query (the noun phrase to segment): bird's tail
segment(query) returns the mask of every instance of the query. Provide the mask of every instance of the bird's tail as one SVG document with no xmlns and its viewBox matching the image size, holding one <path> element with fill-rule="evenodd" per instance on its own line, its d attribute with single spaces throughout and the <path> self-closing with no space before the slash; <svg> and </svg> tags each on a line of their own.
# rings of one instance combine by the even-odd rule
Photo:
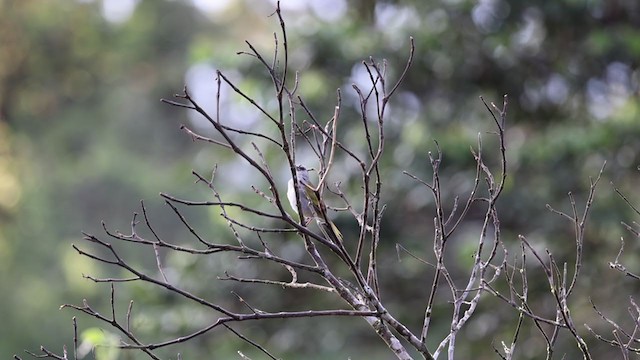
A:
<svg viewBox="0 0 640 360">
<path fill-rule="evenodd" d="M 329 220 L 328 222 L 323 221 L 318 218 L 318 223 L 319 227 L 323 233 L 324 236 L 332 241 L 337 244 L 343 242 L 343 236 L 335 224 Z"/>
</svg>

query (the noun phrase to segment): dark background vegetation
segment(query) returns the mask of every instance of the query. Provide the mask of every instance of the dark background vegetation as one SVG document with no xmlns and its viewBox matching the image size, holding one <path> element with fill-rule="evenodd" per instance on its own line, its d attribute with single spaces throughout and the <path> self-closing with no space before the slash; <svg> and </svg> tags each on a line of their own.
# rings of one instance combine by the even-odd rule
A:
<svg viewBox="0 0 640 360">
<path fill-rule="evenodd" d="M 389 113 L 387 125 L 385 213 L 382 244 L 381 286 L 392 311 L 414 328 L 419 328 L 433 270 L 410 257 L 399 262 L 393 248 L 397 242 L 429 260 L 431 253 L 433 203 L 427 192 L 400 172 L 406 169 L 428 180 L 430 171 L 427 155 L 437 139 L 445 155 L 441 173 L 448 198 L 470 189 L 475 164 L 469 150 L 481 132 L 488 152 L 492 149 L 491 121 L 478 96 L 500 104 L 505 93 L 511 98 L 507 130 L 509 175 L 506 191 L 499 204 L 504 241 L 517 250 L 517 234 L 523 234 L 539 249 L 550 248 L 558 261 L 574 262 L 572 226 L 544 208 L 547 203 L 568 212 L 567 192 L 572 191 L 580 201 L 605 160 L 608 164 L 597 194 L 586 237 L 584 271 L 571 309 L 577 323 L 608 331 L 589 306 L 589 296 L 614 318 L 625 319 L 629 295 L 639 294 L 640 285 L 607 267 L 618 251 L 620 235 L 628 237 L 623 261 L 631 268 L 640 269 L 639 243 L 626 234 L 619 222 L 638 220 L 611 187 L 611 180 L 637 205 L 640 201 L 638 170 L 640 147 L 640 3 L 634 0 L 482 1 L 455 0 L 423 1 L 326 0 L 322 1 L 283 1 L 282 5 L 289 32 L 290 68 L 301 72 L 299 93 L 320 118 L 332 116 L 336 88 L 341 88 L 344 98 L 340 140 L 355 145 L 365 142 L 356 129 L 358 105 L 350 85 L 367 81 L 361 62 L 370 56 L 388 61 L 389 76 L 394 79 L 405 65 L 409 35 L 416 40 L 416 60 Z M 202 119 L 158 102 L 187 86 L 210 109 L 215 109 L 215 69 L 220 69 L 263 104 L 272 100 L 269 82 L 256 61 L 236 55 L 248 40 L 269 55 L 278 23 L 270 16 L 275 4 L 261 1 L 189 1 L 50 0 L 0 2 L 0 318 L 0 357 L 39 347 L 59 348 L 71 340 L 71 310 L 56 310 L 64 302 L 80 303 L 82 298 L 105 305 L 109 289 L 82 278 L 82 274 L 109 275 L 111 270 L 74 254 L 70 244 L 79 242 L 81 230 L 100 234 L 100 220 L 125 232 L 142 198 L 166 239 L 187 236 L 157 195 L 161 191 L 195 198 L 211 196 L 193 182 L 190 169 L 207 171 L 218 163 L 222 190 L 231 196 L 250 203 L 260 201 L 250 189 L 252 175 L 230 154 L 193 141 L 178 129 L 181 122 L 202 130 Z M 391 354 L 360 319 L 315 319 L 243 324 L 239 329 L 285 358 L 390 358 Z M 182 285 L 204 296 L 232 304 L 231 288 L 264 309 L 304 309 L 337 304 L 326 295 L 258 286 L 243 287 L 214 280 L 226 270 L 256 273 L 255 265 L 168 254 L 165 264 Z M 142 312 L 133 321 L 153 339 L 189 332 L 210 319 L 192 307 L 145 286 L 130 286 L 118 292 L 124 308 L 131 297 Z M 492 345 L 510 339 L 517 315 L 487 295 L 484 307 L 458 339 L 458 358 L 493 359 Z M 220 330 L 165 354 L 195 359 L 215 353 L 226 359 L 247 345 Z M 462 276 L 469 266 L 478 228 L 473 216 L 451 244 L 449 260 Z M 260 131 L 267 123 L 239 98 L 224 91 L 222 114 L 229 120 Z M 187 210 L 192 222 L 215 239 L 232 239 L 216 209 Z M 542 272 L 532 265 L 530 286 L 537 310 L 553 309 Z M 518 359 L 540 358 L 544 352 L 542 339 L 533 331 L 522 337 Z M 449 316 L 446 298 L 441 300 L 433 324 L 442 336 L 448 332 Z M 595 358 L 618 353 L 615 349 L 591 339 L 590 348 Z M 139 264 L 154 267 L 151 253 L 133 248 L 129 254 Z M 577 359 L 578 352 L 572 340 L 566 340 L 555 354 Z M 348 184 L 352 169 L 338 161 L 333 177 Z M 336 219 L 348 238 L 354 224 Z M 79 317 L 81 329 L 95 325 L 90 319 Z M 302 251 L 297 242 L 290 251 Z M 288 275 L 274 270 L 272 277 Z"/>
</svg>

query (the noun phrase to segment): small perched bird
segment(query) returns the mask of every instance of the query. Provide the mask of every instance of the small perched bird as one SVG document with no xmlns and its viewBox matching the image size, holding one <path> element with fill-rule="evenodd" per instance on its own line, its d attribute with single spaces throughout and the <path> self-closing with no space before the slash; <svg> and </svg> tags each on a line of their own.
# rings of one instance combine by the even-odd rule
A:
<svg viewBox="0 0 640 360">
<path fill-rule="evenodd" d="M 305 221 L 305 227 L 314 218 L 324 235 L 335 242 L 337 241 L 341 242 L 343 239 L 342 235 L 335 225 L 327 216 L 326 207 L 320 198 L 318 193 L 311 184 L 309 176 L 309 172 L 304 166 L 298 165 L 296 168 L 296 175 L 298 182 L 297 186 L 294 186 L 294 179 L 289 179 L 288 186 L 287 196 L 293 210 L 298 214 L 296 196 L 300 197 L 300 203 Z"/>
</svg>

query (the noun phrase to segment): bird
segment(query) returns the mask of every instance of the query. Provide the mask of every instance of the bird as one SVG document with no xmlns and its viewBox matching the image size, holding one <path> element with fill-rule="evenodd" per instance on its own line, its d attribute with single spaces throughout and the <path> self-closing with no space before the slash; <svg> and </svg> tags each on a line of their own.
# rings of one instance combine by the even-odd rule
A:
<svg viewBox="0 0 640 360">
<path fill-rule="evenodd" d="M 301 165 L 296 165 L 296 177 L 299 185 L 294 186 L 294 179 L 289 179 L 288 186 L 287 196 L 291 206 L 295 213 L 299 215 L 297 205 L 296 196 L 300 197 L 300 205 L 302 210 L 304 221 L 306 227 L 312 219 L 315 219 L 323 234 L 334 242 L 342 242 L 343 237 L 336 225 L 328 218 L 325 203 L 319 198 L 319 193 L 311 183 L 309 175 L 309 170 L 305 167 Z"/>
</svg>

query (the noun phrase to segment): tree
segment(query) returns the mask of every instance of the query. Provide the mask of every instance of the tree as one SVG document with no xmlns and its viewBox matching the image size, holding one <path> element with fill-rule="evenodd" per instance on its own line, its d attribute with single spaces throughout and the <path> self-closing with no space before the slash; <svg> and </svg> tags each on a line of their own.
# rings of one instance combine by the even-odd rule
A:
<svg viewBox="0 0 640 360">
<path fill-rule="evenodd" d="M 449 203 L 440 177 L 444 159 L 437 142 L 429 158 L 432 174 L 430 181 L 406 173 L 434 198 L 433 257 L 430 261 L 397 243 L 397 251 L 402 257 L 415 259 L 433 271 L 430 291 L 423 306 L 424 316 L 415 316 L 422 324 L 416 334 L 386 306 L 383 273 L 379 262 L 392 256 L 382 245 L 385 237 L 383 224 L 385 207 L 382 195 L 389 171 L 382 162 L 385 146 L 385 125 L 392 100 L 415 57 L 413 40 L 407 65 L 394 82 L 389 80 L 387 64 L 370 60 L 362 63 L 370 82 L 369 87 L 354 86 L 360 108 L 360 127 L 364 143 L 346 144 L 340 140 L 339 130 L 342 122 L 342 96 L 339 91 L 333 118 L 322 121 L 297 94 L 299 79 L 291 74 L 288 63 L 289 52 L 284 21 L 277 9 L 283 33 L 276 39 L 276 52 L 272 63 L 250 44 L 247 54 L 263 66 L 272 82 L 275 102 L 261 103 L 246 93 L 222 72 L 218 72 L 218 110 L 221 88 L 227 87 L 249 102 L 273 128 L 272 132 L 257 132 L 230 124 L 218 114 L 213 115 L 204 110 L 186 89 L 179 97 L 183 102 L 165 101 L 201 114 L 218 133 L 211 137 L 185 125 L 183 130 L 194 139 L 218 146 L 244 160 L 255 182 L 253 189 L 260 201 L 253 205 L 225 200 L 214 175 L 206 176 L 196 171 L 193 176 L 211 192 L 214 201 L 189 201 L 167 194 L 162 195 L 180 223 L 193 234 L 197 247 L 166 240 L 156 230 L 143 203 L 141 214 L 150 236 L 143 236 L 134 215 L 130 235 L 104 228 L 108 236 L 153 251 L 158 273 L 152 274 L 127 260 L 122 249 L 94 235 L 86 234 L 86 240 L 98 247 L 94 251 L 75 246 L 80 254 L 128 272 L 128 277 L 109 278 L 89 276 L 94 282 L 111 284 L 111 316 L 104 316 L 89 304 L 67 305 L 112 325 L 129 339 L 121 347 L 139 349 L 152 358 L 158 358 L 153 350 L 193 340 L 218 327 L 224 327 L 272 358 L 267 349 L 237 332 L 231 325 L 248 321 L 306 317 L 342 316 L 363 318 L 398 358 L 412 358 L 414 351 L 426 358 L 436 358 L 446 350 L 450 359 L 455 355 L 461 332 L 472 318 L 482 313 L 498 317 L 496 313 L 480 307 L 487 298 L 483 294 L 493 294 L 503 308 L 512 308 L 517 319 L 513 338 L 500 349 L 502 358 L 511 358 L 528 322 L 527 332 L 539 330 L 539 337 L 546 343 L 548 358 L 554 354 L 559 334 L 567 334 L 585 359 L 591 357 L 588 344 L 574 322 L 570 310 L 581 267 L 586 222 L 603 168 L 590 185 L 583 212 L 578 211 L 575 198 L 570 197 L 572 213 L 553 210 L 575 226 L 575 261 L 572 272 L 566 262 L 557 262 L 549 251 L 545 257 L 524 235 L 520 237 L 520 257 L 511 256 L 512 249 L 503 242 L 498 205 L 508 174 L 505 140 L 507 121 L 507 97 L 501 106 L 484 103 L 494 123 L 494 133 L 488 142 L 481 136 L 471 155 L 475 170 L 470 191 Z M 217 258 L 239 253 L 238 263 L 258 261 L 260 269 L 273 265 L 287 269 L 291 280 L 257 278 L 229 273 L 220 279 L 239 283 L 264 284 L 323 291 L 346 303 L 351 308 L 337 310 L 265 311 L 258 308 L 250 298 L 238 295 L 238 304 L 221 305 L 224 300 L 209 301 L 205 296 L 195 295 L 164 270 L 161 252 L 167 250 L 190 255 L 204 255 Z M 117 319 L 116 287 L 135 280 L 157 286 L 176 298 L 191 301 L 221 315 L 198 331 L 166 341 L 143 342 L 131 326 L 132 306 Z M 305 226 L 305 220 L 294 218 L 285 204 L 279 174 L 287 171 L 295 179 L 295 166 L 306 151 L 304 161 L 318 164 L 318 186 L 309 189 L 331 210 L 351 215 L 338 223 L 357 223 L 358 232 L 347 232 L 343 243 Z M 206 206 L 219 208 L 235 239 L 233 244 L 210 240 L 190 224 L 179 204 L 191 207 Z M 531 253 L 546 277 L 550 291 L 544 295 L 552 300 L 554 312 L 542 316 L 528 301 L 530 269 L 526 266 L 526 255 Z M 481 218 L 471 261 L 458 263 L 446 259 L 452 242 L 469 219 Z M 434 308 L 448 306 L 452 317 L 445 335 L 439 337 L 432 332 Z M 340 166 L 358 168 L 360 182 L 330 185 L 329 177 L 338 178 Z M 305 258 L 286 256 L 285 241 L 305 250 Z M 636 338 L 632 330 L 628 338 L 613 341 L 625 355 L 631 350 L 625 343 Z M 322 212 L 320 222 L 329 222 L 330 213 Z M 441 302 L 438 296 L 448 290 L 450 298 Z M 45 356 L 65 358 L 43 349 Z M 283 241 L 287 234 L 301 239 Z M 254 216 L 248 220 L 237 209 Z M 620 269 L 625 268 L 616 260 L 613 264 Z M 458 276 L 466 272 L 465 281 Z M 359 196 L 353 189 L 361 189 Z"/>
</svg>

